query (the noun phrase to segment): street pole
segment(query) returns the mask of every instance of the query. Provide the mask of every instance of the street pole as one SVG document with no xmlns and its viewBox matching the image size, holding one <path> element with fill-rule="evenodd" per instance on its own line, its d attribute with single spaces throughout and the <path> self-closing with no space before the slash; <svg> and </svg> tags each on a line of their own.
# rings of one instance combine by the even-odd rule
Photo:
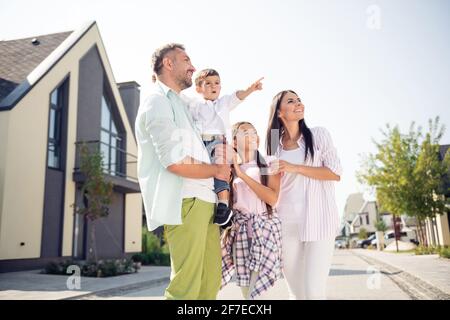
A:
<svg viewBox="0 0 450 320">
<path fill-rule="evenodd" d="M 396 245 L 396 251 L 399 252 L 398 242 L 398 238 L 397 223 L 397 218 L 395 214 L 394 216 L 394 234 Z"/>
</svg>

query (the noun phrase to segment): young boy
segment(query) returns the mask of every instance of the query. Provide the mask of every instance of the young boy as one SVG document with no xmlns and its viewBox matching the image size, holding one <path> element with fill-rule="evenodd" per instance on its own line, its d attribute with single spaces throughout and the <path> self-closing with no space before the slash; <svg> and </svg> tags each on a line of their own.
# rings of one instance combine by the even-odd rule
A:
<svg viewBox="0 0 450 320">
<path fill-rule="evenodd" d="M 229 95 L 225 95 L 219 98 L 221 90 L 221 82 L 219 74 L 215 69 L 206 69 L 199 72 L 195 80 L 196 90 L 204 99 L 191 99 L 184 96 L 196 126 L 200 132 L 203 141 L 213 161 L 214 157 L 214 147 L 218 144 L 226 143 L 231 134 L 231 127 L 229 117 L 229 113 L 248 96 L 255 91 L 262 90 L 261 78 L 252 84 L 245 90 L 239 90 Z M 214 219 L 214 223 L 224 227 L 228 226 L 232 215 L 229 205 L 229 195 L 230 187 L 228 181 L 214 179 L 214 185 L 215 191 L 218 197 L 218 203 Z"/>
</svg>

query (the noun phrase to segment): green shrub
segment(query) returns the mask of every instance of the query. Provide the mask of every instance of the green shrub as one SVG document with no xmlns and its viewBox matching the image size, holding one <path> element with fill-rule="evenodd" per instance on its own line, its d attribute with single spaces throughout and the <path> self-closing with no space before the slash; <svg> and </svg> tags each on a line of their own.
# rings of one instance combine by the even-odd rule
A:
<svg viewBox="0 0 450 320">
<path fill-rule="evenodd" d="M 144 264 L 144 262 L 146 258 L 146 254 L 142 253 L 138 253 L 140 254 L 136 254 L 132 256 L 132 260 L 137 263 L 139 262 L 143 264 Z"/>
<path fill-rule="evenodd" d="M 358 238 L 362 240 L 367 239 L 368 236 L 367 231 L 365 228 L 361 228 L 358 235 Z"/>
<path fill-rule="evenodd" d="M 415 253 L 415 254 L 419 255 L 430 254 L 438 254 L 441 258 L 450 259 L 450 248 L 447 246 L 430 246 L 428 247 L 420 246 L 416 248 Z"/>
<path fill-rule="evenodd" d="M 161 253 L 168 254 L 170 253 L 168 244 L 166 242 L 161 248 Z"/>
<path fill-rule="evenodd" d="M 76 265 L 77 263 L 71 260 L 65 260 L 61 262 L 49 262 L 44 268 L 44 273 L 51 274 L 67 274 L 66 272 L 67 268 L 71 265 Z"/>
<path fill-rule="evenodd" d="M 131 259 L 109 259 L 107 260 L 99 260 L 98 262 L 92 261 L 75 261 L 69 260 L 61 262 L 51 262 L 45 266 L 43 273 L 49 274 L 68 275 L 67 270 L 69 266 L 75 265 L 79 267 L 81 272 L 81 276 L 90 277 L 108 277 L 132 273 L 137 272 L 139 268 L 138 264 Z"/>
<path fill-rule="evenodd" d="M 415 252 L 416 255 L 427 255 L 436 254 L 440 254 L 441 250 L 441 247 L 439 246 L 430 246 L 426 247 L 421 245 L 417 247 L 416 247 L 414 252 Z"/>
<path fill-rule="evenodd" d="M 378 231 L 385 232 L 387 231 L 387 226 L 384 221 L 384 220 L 380 218 L 377 222 L 377 220 L 374 221 L 376 230 Z"/>
<path fill-rule="evenodd" d="M 142 252 L 145 253 L 157 252 L 161 252 L 161 240 L 152 232 L 148 231 L 146 227 L 143 227 L 142 232 Z"/>
<path fill-rule="evenodd" d="M 439 252 L 439 256 L 443 258 L 450 259 L 450 248 L 446 246 L 444 248 L 443 246 Z"/>
<path fill-rule="evenodd" d="M 166 266 L 170 266 L 170 256 L 169 254 L 159 253 L 150 253 L 150 259 L 155 265 Z"/>
<path fill-rule="evenodd" d="M 132 259 L 133 259 L 134 262 L 141 262 L 143 266 L 144 265 L 149 265 L 166 266 L 170 266 L 170 256 L 168 253 L 158 252 L 153 252 L 149 253 L 143 253 L 134 255 Z"/>
<path fill-rule="evenodd" d="M 144 226 L 142 229 L 142 253 L 137 254 L 132 257 L 132 260 L 136 263 L 140 262 L 143 265 L 151 265 L 166 266 L 170 266 L 170 260 L 169 249 L 165 233 L 163 233 L 162 239 L 152 232 L 148 231 L 148 229 Z"/>
</svg>

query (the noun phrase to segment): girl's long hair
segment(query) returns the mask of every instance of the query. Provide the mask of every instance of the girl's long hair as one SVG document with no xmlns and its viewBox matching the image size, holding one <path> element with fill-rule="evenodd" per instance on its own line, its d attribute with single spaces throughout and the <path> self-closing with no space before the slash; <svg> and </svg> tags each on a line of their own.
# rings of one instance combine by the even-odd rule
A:
<svg viewBox="0 0 450 320">
<path fill-rule="evenodd" d="M 257 149 L 255 157 L 257 165 L 259 169 L 260 173 L 261 182 L 264 186 L 268 186 L 268 175 L 261 171 L 267 172 L 269 166 L 268 165 L 263 157 Z M 241 121 L 243 122 L 238 122 L 233 125 L 232 132 L 232 139 L 235 139 L 240 127 L 245 124 L 251 125 L 254 129 L 254 125 L 249 122 Z M 230 183 L 230 204 L 233 205 L 234 203 L 234 199 L 233 184 L 234 176 L 233 174 Z M 270 217 L 272 216 L 273 210 L 270 205 L 266 203 L 267 212 Z"/>
<path fill-rule="evenodd" d="M 285 133 L 285 129 L 282 122 L 278 116 L 278 114 L 283 97 L 288 93 L 292 93 L 298 95 L 292 90 L 285 90 L 280 92 L 273 98 L 272 103 L 270 109 L 270 115 L 266 137 L 266 149 L 267 155 L 274 155 L 276 151 L 280 141 L 272 141 L 272 132 L 276 131 L 275 132 L 279 134 L 279 137 L 283 137 Z M 299 125 L 300 131 L 304 138 L 305 142 L 305 162 L 306 160 L 309 153 L 312 159 L 314 158 L 313 137 L 311 131 L 306 124 L 305 119 L 299 120 Z"/>
</svg>

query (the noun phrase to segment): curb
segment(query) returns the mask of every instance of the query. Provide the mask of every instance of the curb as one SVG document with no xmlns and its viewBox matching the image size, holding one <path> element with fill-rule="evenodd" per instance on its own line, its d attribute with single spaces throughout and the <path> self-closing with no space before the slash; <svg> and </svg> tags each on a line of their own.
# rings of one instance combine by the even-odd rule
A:
<svg viewBox="0 0 450 320">
<path fill-rule="evenodd" d="M 140 291 L 142 289 L 146 289 L 151 288 L 164 283 L 170 281 L 170 277 L 168 276 L 158 278 L 154 279 L 137 283 L 130 284 L 108 289 L 95 291 L 86 294 L 82 294 L 62 299 L 60 300 L 88 300 L 100 298 L 105 298 L 124 295 L 125 294 L 136 291 Z"/>
<path fill-rule="evenodd" d="M 378 268 L 381 272 L 387 276 L 403 291 L 413 300 L 450 300 L 450 295 L 433 285 L 407 272 L 375 258 L 366 256 L 366 255 L 357 253 L 352 250 L 351 253 L 369 264 Z"/>
</svg>

